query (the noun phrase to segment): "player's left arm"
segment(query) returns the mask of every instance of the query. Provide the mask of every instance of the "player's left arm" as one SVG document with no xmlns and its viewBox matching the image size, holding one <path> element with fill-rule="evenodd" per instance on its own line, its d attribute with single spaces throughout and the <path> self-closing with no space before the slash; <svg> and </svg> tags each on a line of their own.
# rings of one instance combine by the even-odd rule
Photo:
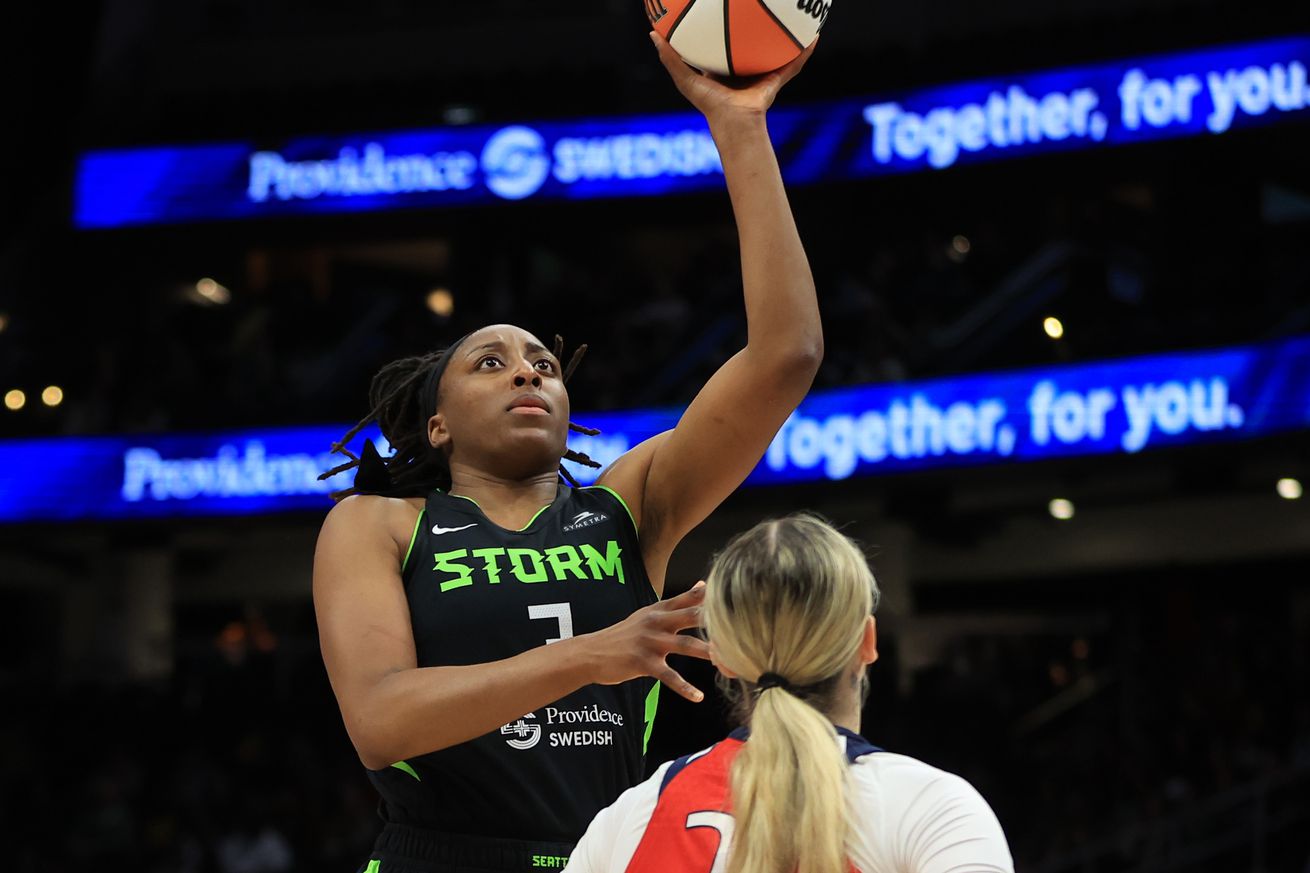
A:
<svg viewBox="0 0 1310 873">
<path fill-rule="evenodd" d="M 747 345 L 724 364 L 700 391 L 675 428 L 639 445 L 614 464 L 599 480 L 621 494 L 639 517 L 645 563 L 658 590 L 662 587 L 663 566 L 676 543 L 713 511 L 750 473 L 783 423 L 807 393 L 822 359 L 823 341 L 813 276 L 793 218 L 764 117 L 779 89 L 802 68 L 812 49 L 785 67 L 744 87 L 733 87 L 690 69 L 662 39 L 655 37 L 662 60 L 680 90 L 706 117 L 720 154 L 738 230 L 748 334 Z"/>
</svg>

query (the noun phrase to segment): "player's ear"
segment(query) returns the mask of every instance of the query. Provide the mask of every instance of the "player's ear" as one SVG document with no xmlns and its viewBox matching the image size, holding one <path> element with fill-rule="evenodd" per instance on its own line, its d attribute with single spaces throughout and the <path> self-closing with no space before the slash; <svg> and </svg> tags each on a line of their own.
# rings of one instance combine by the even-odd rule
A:
<svg viewBox="0 0 1310 873">
<path fill-rule="evenodd" d="M 862 637 L 859 649 L 859 655 L 861 662 L 865 665 L 870 665 L 878 660 L 877 642 L 876 619 L 871 615 L 867 619 L 862 632 Z"/>
<path fill-rule="evenodd" d="M 441 449 L 450 441 L 450 435 L 443 414 L 438 412 L 428 419 L 427 426 L 428 441 L 433 448 Z"/>
</svg>

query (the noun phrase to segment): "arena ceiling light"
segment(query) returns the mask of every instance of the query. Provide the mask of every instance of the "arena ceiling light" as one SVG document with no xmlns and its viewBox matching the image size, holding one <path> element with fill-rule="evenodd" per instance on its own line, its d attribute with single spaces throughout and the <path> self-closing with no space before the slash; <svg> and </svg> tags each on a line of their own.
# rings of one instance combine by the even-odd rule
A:
<svg viewBox="0 0 1310 873">
<path fill-rule="evenodd" d="M 54 385 L 49 385 L 43 391 L 41 397 L 43 403 L 48 407 L 56 407 L 60 405 L 64 398 L 64 393 L 61 387 Z"/>
<path fill-rule="evenodd" d="M 448 289 L 441 286 L 430 291 L 426 299 L 426 304 L 430 311 L 441 317 L 448 317 L 453 313 L 454 305 L 453 293 Z"/>
<path fill-rule="evenodd" d="M 225 305 L 231 301 L 231 294 L 230 290 L 212 278 L 205 277 L 197 281 L 195 285 L 195 293 L 205 302 L 215 305 Z"/>
<path fill-rule="evenodd" d="M 1058 340 L 1062 338 L 1064 334 L 1064 326 L 1059 318 L 1052 316 L 1047 316 L 1043 322 L 1043 328 L 1047 336 L 1053 339 Z"/>
<path fill-rule="evenodd" d="M 445 123 L 454 126 L 459 126 L 471 124 L 479 120 L 482 115 L 475 106 L 460 104 L 453 104 L 442 109 L 442 118 Z"/>
<path fill-rule="evenodd" d="M 12 411 L 20 411 L 26 404 L 26 395 L 21 389 L 12 389 L 5 394 L 4 400 L 6 408 Z"/>
<path fill-rule="evenodd" d="M 1301 498 L 1303 491 L 1301 482 L 1295 478 L 1285 477 L 1277 481 L 1276 490 L 1280 497 L 1289 500 L 1295 500 Z"/>
<path fill-rule="evenodd" d="M 1075 513 L 1074 504 L 1070 500 L 1063 498 L 1055 498 L 1050 501 L 1048 505 L 1048 510 L 1051 516 L 1058 520 L 1064 521 L 1072 519 Z"/>
</svg>

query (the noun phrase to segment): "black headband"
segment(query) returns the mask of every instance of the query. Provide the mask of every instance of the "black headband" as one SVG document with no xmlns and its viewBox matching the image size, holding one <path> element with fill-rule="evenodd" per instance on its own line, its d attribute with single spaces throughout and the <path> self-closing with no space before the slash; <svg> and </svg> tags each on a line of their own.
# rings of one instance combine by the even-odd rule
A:
<svg viewBox="0 0 1310 873">
<path fill-rule="evenodd" d="M 354 482 L 354 489 L 364 493 L 389 493 L 394 487 L 393 479 L 384 458 L 380 456 L 371 440 L 365 440 L 360 456 Z M 424 378 L 420 406 L 420 430 L 426 434 L 428 420 L 435 412 L 437 390 L 441 379 L 455 352 L 472 333 L 465 335 L 446 348 Z"/>
<path fill-rule="evenodd" d="M 426 432 L 428 419 L 435 414 L 438 389 L 443 375 L 458 348 L 472 335 L 470 333 L 464 335 L 445 349 L 425 378 L 419 400 L 422 431 Z"/>
</svg>

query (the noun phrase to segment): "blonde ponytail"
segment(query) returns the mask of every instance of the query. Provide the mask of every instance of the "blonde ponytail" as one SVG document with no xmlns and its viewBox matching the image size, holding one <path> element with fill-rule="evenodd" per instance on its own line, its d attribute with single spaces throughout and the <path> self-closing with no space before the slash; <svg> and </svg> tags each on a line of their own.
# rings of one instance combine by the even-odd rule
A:
<svg viewBox="0 0 1310 873">
<path fill-rule="evenodd" d="M 815 709 L 779 687 L 762 691 L 752 714 L 750 739 L 735 759 L 730 777 L 736 827 L 726 873 L 847 873 L 846 851 L 845 762 L 837 745 L 832 724 Z"/>
<path fill-rule="evenodd" d="M 716 559 L 708 577 L 704 624 L 722 665 L 743 678 L 739 685 L 751 733 L 732 765 L 731 791 L 735 828 L 726 873 L 847 873 L 846 765 L 832 723 L 822 710 L 858 650 L 865 621 L 876 603 L 877 586 L 863 556 L 851 541 L 815 516 L 797 515 L 759 525 L 733 540 Z M 782 677 L 757 686 L 764 673 Z"/>
</svg>

